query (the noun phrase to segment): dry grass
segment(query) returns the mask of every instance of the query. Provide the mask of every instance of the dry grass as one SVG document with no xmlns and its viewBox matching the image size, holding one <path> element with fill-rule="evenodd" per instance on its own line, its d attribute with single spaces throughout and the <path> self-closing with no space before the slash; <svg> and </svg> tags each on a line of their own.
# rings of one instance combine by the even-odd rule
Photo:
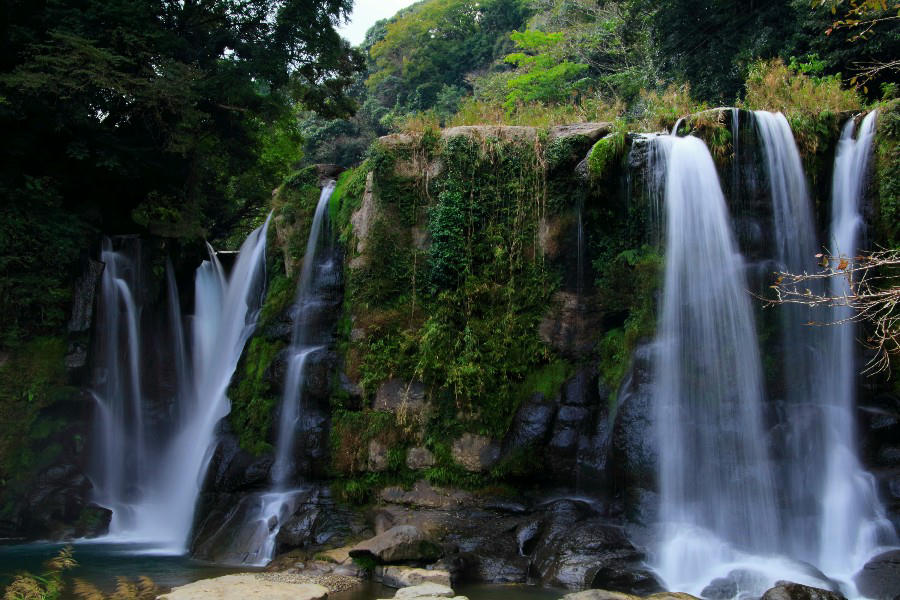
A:
<svg viewBox="0 0 900 600">
<path fill-rule="evenodd" d="M 747 92 L 744 105 L 749 109 L 782 112 L 789 117 L 800 113 L 816 115 L 825 112 L 838 113 L 844 111 L 855 111 L 861 108 L 860 98 L 855 91 L 842 88 L 839 76 L 816 77 L 793 71 L 779 59 L 768 61 L 759 61 L 751 67 L 746 84 Z"/>
</svg>

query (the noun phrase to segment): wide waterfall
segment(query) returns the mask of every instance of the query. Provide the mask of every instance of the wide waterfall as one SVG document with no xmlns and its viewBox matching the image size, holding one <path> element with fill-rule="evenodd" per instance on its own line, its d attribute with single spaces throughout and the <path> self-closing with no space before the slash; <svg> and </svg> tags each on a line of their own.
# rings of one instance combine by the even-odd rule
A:
<svg viewBox="0 0 900 600">
<path fill-rule="evenodd" d="M 873 477 L 862 469 L 857 457 L 854 423 L 856 381 L 859 365 L 855 358 L 858 350 L 855 328 L 851 322 L 830 326 L 826 332 L 820 380 L 820 399 L 824 425 L 824 466 L 822 486 L 820 490 L 822 511 L 820 518 L 817 565 L 828 574 L 836 574 L 846 579 L 861 568 L 880 546 L 897 544 L 896 534 L 878 499 Z M 831 254 L 852 260 L 856 255 L 863 226 L 860 205 L 868 172 L 875 130 L 876 112 L 865 117 L 854 140 L 855 121 L 851 120 L 845 125 L 838 147 L 834 170 L 829 248 Z M 830 280 L 830 296 L 841 297 L 850 291 L 845 277 L 836 277 Z M 851 308 L 838 306 L 832 309 L 831 322 L 847 321 L 852 315 Z"/>
<path fill-rule="evenodd" d="M 804 305 L 779 308 L 784 378 L 783 397 L 766 398 L 761 376 L 759 344 L 744 273 L 744 262 L 737 249 L 714 164 L 706 148 L 699 139 L 662 136 L 654 140 L 656 185 L 665 191 L 666 271 L 656 350 L 654 399 L 659 451 L 661 537 L 654 564 L 669 589 L 705 596 L 737 597 L 760 594 L 781 579 L 857 594 L 852 577 L 877 551 L 897 543 L 895 532 L 878 500 L 874 478 L 862 469 L 855 450 L 854 413 L 858 349 L 852 324 L 810 328 L 809 321 L 845 321 L 853 315 L 847 307 L 834 308 L 831 315 L 815 315 Z M 787 120 L 780 114 L 754 113 L 772 203 L 774 259 L 778 269 L 798 273 L 815 271 L 816 232 L 802 164 Z M 866 116 L 855 139 L 853 120 L 845 127 L 836 157 L 832 193 L 831 252 L 853 261 L 862 225 L 859 206 L 866 181 L 876 116 Z M 830 294 L 841 297 L 849 289 L 843 276 L 830 281 Z"/>
<path fill-rule="evenodd" d="M 302 417 L 304 380 L 308 363 L 325 345 L 315 326 L 324 307 L 318 294 L 322 287 L 334 284 L 338 271 L 337 258 L 329 248 L 331 241 L 328 237 L 328 205 L 336 183 L 331 180 L 322 190 L 314 215 L 308 238 L 299 279 L 294 307 L 294 324 L 291 344 L 287 350 L 287 369 L 277 432 L 275 458 L 271 471 L 271 490 L 256 497 L 249 517 L 236 537 L 238 541 L 230 554 L 232 562 L 253 565 L 265 565 L 272 559 L 276 545 L 276 538 L 281 526 L 293 513 L 303 489 L 295 487 L 294 451 Z"/>
<path fill-rule="evenodd" d="M 118 340 L 119 324 L 118 309 L 107 309 L 104 325 L 108 341 L 104 354 L 107 376 L 98 398 L 101 409 L 99 423 L 104 432 L 99 436 L 98 451 L 108 456 L 107 462 L 121 461 L 126 465 L 109 468 L 110 476 L 103 469 L 94 476 L 99 493 L 96 501 L 114 510 L 109 539 L 154 544 L 159 552 L 184 553 L 191 529 L 196 501 L 215 442 L 215 426 L 231 410 L 226 391 L 247 340 L 255 328 L 264 289 L 267 222 L 251 233 L 241 247 L 236 263 L 228 277 L 211 247 L 210 258 L 197 269 L 195 284 L 195 306 L 190 343 L 191 367 L 178 347 L 184 348 L 185 338 L 176 306 L 170 306 L 174 358 L 177 372 L 185 378 L 178 383 L 176 418 L 170 427 L 171 433 L 151 454 L 143 451 L 143 438 L 147 433 L 141 417 L 144 409 L 137 375 L 139 371 L 137 317 L 128 285 L 119 275 L 121 259 L 105 246 L 103 254 L 108 270 L 103 283 L 104 306 L 115 306 L 115 289 L 125 310 L 129 344 L 127 376 L 123 375 Z M 173 280 L 170 276 L 169 287 L 170 305 L 178 302 Z M 127 489 L 128 495 L 116 496 L 106 490 Z M 122 388 L 126 380 L 130 382 L 130 389 Z"/>
<path fill-rule="evenodd" d="M 722 563 L 738 561 L 742 553 L 756 553 L 776 547 L 778 531 L 773 482 L 763 436 L 761 367 L 749 297 L 746 291 L 743 260 L 738 252 L 714 163 L 704 143 L 697 138 L 664 136 L 654 142 L 665 153 L 666 263 L 662 307 L 658 333 L 654 400 L 659 448 L 662 537 L 656 565 L 668 588 L 699 594 L 704 583 L 721 574 Z"/>
</svg>

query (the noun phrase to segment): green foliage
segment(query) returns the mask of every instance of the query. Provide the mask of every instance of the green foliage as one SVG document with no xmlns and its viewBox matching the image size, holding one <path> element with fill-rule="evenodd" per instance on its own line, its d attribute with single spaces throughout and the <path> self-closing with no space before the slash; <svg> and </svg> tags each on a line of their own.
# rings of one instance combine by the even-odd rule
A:
<svg viewBox="0 0 900 600">
<path fill-rule="evenodd" d="M 629 366 L 632 354 L 641 340 L 645 340 L 654 334 L 656 325 L 656 293 L 661 283 L 662 259 L 657 250 L 649 246 L 644 246 L 638 249 L 623 250 L 611 260 L 599 262 L 594 267 L 600 275 L 601 283 L 597 287 L 603 291 L 602 303 L 610 312 L 622 312 L 627 315 L 621 326 L 611 329 L 604 334 L 599 347 L 601 379 L 614 396 Z"/>
<path fill-rule="evenodd" d="M 402 107 L 404 112 L 429 109 L 440 103 L 444 109 L 458 98 L 458 91 L 453 89 L 463 87 L 465 73 L 487 65 L 505 50 L 503 41 L 509 31 L 523 24 L 529 12 L 526 2 L 519 0 L 427 0 L 402 11 L 385 25 L 384 37 L 371 46 L 372 69 L 366 83 L 370 92 L 385 108 Z"/>
<path fill-rule="evenodd" d="M 247 2 L 161 3 L 114 0 L 84 3 L 15 3 L 4 10 L 4 50 L 0 65 L 0 128 L 5 134 L 0 165 L 0 315 L 1 345 L 11 344 L 21 337 L 58 332 L 81 252 L 95 244 L 94 232 L 144 233 L 193 241 L 222 238 L 269 200 L 271 190 L 300 156 L 299 133 L 293 107 L 296 103 L 328 115 L 346 115 L 351 108 L 344 92 L 362 59 L 344 43 L 332 26 L 350 10 L 350 0 L 251 0 Z"/>
<path fill-rule="evenodd" d="M 504 60 L 518 67 L 521 74 L 509 79 L 506 84 L 509 89 L 505 103 L 508 110 L 514 109 L 517 104 L 534 102 L 545 103 L 557 103 L 567 100 L 573 93 L 577 77 L 588 69 L 588 65 L 565 60 L 562 55 L 561 48 L 564 36 L 560 33 L 547 33 L 531 30 L 520 32 L 514 31 L 509 36 L 523 52 L 518 52 L 507 55 Z"/>
<path fill-rule="evenodd" d="M 588 157 L 588 169 L 592 178 L 596 180 L 600 180 L 609 175 L 613 166 L 622 159 L 625 146 L 625 131 L 619 131 L 610 134 L 599 140 L 592 148 Z"/>
<path fill-rule="evenodd" d="M 273 410 L 280 396 L 280 390 L 273 386 L 268 376 L 268 371 L 276 355 L 285 347 L 285 343 L 279 340 L 271 341 L 258 336 L 251 339 L 238 367 L 239 378 L 229 394 L 232 406 L 230 419 L 239 440 L 241 447 L 255 455 L 260 455 L 272 450 L 268 440 Z"/>
<path fill-rule="evenodd" d="M 897 248 L 900 244 L 900 100 L 896 100 L 880 105 L 878 115 L 875 157 L 875 174 L 877 189 L 877 215 L 876 226 L 878 243 L 888 248 Z"/>
<path fill-rule="evenodd" d="M 350 219 L 353 213 L 360 207 L 364 193 L 368 169 L 366 163 L 358 167 L 349 169 L 341 173 L 329 204 L 329 216 L 341 240 L 346 242 L 352 233 Z"/>
<path fill-rule="evenodd" d="M 58 433 L 66 424 L 40 414 L 44 408 L 69 398 L 73 391 L 67 387 L 64 361 L 66 342 L 59 338 L 40 337 L 13 348 L 6 363 L 0 366 L 0 444 L 0 479 L 4 483 L 3 487 L 16 485 L 31 478 L 37 470 L 45 467 L 56 458 L 62 448 L 53 439 L 53 435 Z"/>
</svg>

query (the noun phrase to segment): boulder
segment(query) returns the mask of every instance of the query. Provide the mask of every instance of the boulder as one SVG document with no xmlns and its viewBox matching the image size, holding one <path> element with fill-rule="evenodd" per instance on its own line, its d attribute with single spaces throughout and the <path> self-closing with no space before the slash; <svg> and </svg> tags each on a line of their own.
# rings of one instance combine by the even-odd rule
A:
<svg viewBox="0 0 900 600">
<path fill-rule="evenodd" d="M 375 410 L 396 413 L 403 411 L 420 412 L 425 406 L 425 389 L 423 384 L 419 382 L 406 382 L 399 379 L 391 379 L 378 386 L 374 406 Z"/>
<path fill-rule="evenodd" d="M 441 137 L 446 140 L 459 136 L 463 136 L 478 140 L 483 140 L 489 138 L 495 138 L 505 141 L 517 141 L 532 142 L 537 139 L 537 128 L 528 126 L 508 126 L 476 125 L 474 126 L 460 126 L 444 129 L 441 133 Z"/>
<path fill-rule="evenodd" d="M 379 497 L 386 503 L 428 508 L 449 508 L 456 507 L 471 501 L 472 497 L 470 493 L 464 491 L 433 486 L 424 480 L 418 480 L 410 491 L 396 486 L 388 487 L 382 490 Z"/>
<path fill-rule="evenodd" d="M 560 500 L 550 504 L 547 509 L 547 515 L 535 547 L 532 563 L 532 571 L 539 577 L 542 584 L 576 590 L 594 588 L 639 594 L 661 591 L 661 587 L 653 575 L 642 566 L 644 556 L 630 542 L 621 528 L 607 522 L 596 514 L 590 505 L 577 500 Z"/>
<path fill-rule="evenodd" d="M 231 575 L 199 581 L 175 588 L 167 594 L 159 596 L 159 600 L 325 600 L 328 595 L 328 589 L 320 585 L 308 584 L 281 583 L 262 579 L 252 574 Z"/>
<path fill-rule="evenodd" d="M 415 526 L 407 525 L 393 527 L 374 537 L 359 543 L 349 551 L 350 556 L 354 558 L 368 557 L 382 563 L 386 563 L 406 561 L 433 561 L 441 557 L 442 550 Z"/>
<path fill-rule="evenodd" d="M 546 400 L 543 394 L 537 393 L 519 407 L 514 417 L 510 428 L 503 442 L 504 453 L 525 448 L 530 446 L 543 445 L 551 428 L 556 410 L 555 404 Z"/>
<path fill-rule="evenodd" d="M 792 582 L 779 581 L 776 586 L 766 591 L 761 600 L 847 600 L 842 594 L 819 588 L 812 587 Z"/>
<path fill-rule="evenodd" d="M 484 472 L 491 468 L 497 461 L 500 455 L 500 447 L 489 438 L 485 436 L 467 433 L 453 442 L 451 450 L 454 460 L 469 472 Z"/>
<path fill-rule="evenodd" d="M 394 596 L 395 600 L 407 600 L 429 598 L 453 598 L 455 594 L 450 586 L 433 583 L 425 583 L 416 586 L 401 588 Z"/>
<path fill-rule="evenodd" d="M 632 595 L 619 592 L 595 589 L 567 594 L 561 600 L 640 600 L 639 596 Z"/>
<path fill-rule="evenodd" d="M 450 573 L 444 570 L 433 570 L 409 567 L 405 566 L 387 566 L 376 569 L 376 576 L 381 582 L 385 586 L 396 588 L 402 588 L 416 586 L 426 583 L 433 583 L 449 587 L 451 584 Z"/>
<path fill-rule="evenodd" d="M 866 597 L 876 600 L 895 600 L 900 597 L 900 550 L 893 550 L 878 555 L 869 561 L 856 576 L 854 580 L 860 594 Z"/>
<path fill-rule="evenodd" d="M 368 445 L 368 452 L 367 467 L 370 472 L 378 472 L 385 471 L 388 467 L 388 447 L 377 439 L 371 439 Z"/>
<path fill-rule="evenodd" d="M 421 447 L 413 447 L 408 450 L 406 460 L 407 467 L 413 470 L 420 470 L 434 466 L 436 461 L 434 455 L 427 448 Z"/>
<path fill-rule="evenodd" d="M 350 267 L 354 269 L 361 268 L 367 265 L 370 259 L 365 253 L 368 246 L 368 236 L 377 216 L 377 211 L 375 198 L 374 173 L 370 172 L 367 176 L 363 198 L 359 209 L 351 215 L 351 223 L 356 240 L 356 251 L 358 255 L 350 261 Z"/>
<path fill-rule="evenodd" d="M 552 142 L 560 138 L 565 138 L 579 135 L 587 138 L 594 143 L 610 132 L 611 124 L 607 122 L 586 122 L 572 124 L 555 126 L 551 128 L 547 139 Z"/>
</svg>

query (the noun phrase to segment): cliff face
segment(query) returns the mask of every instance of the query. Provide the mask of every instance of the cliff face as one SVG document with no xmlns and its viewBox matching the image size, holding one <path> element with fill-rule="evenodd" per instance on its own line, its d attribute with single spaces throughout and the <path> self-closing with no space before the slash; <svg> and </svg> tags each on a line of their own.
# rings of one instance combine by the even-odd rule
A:
<svg viewBox="0 0 900 600">
<path fill-rule="evenodd" d="M 651 350 L 662 266 L 662 195 L 652 175 L 657 166 L 646 135 L 628 132 L 618 124 L 596 123 L 541 130 L 523 127 L 467 127 L 380 138 L 361 167 L 341 173 L 323 166 L 299 172 L 275 192 L 269 241 L 267 294 L 256 332 L 246 347 L 229 391 L 233 411 L 223 423 L 196 517 L 193 551 L 212 560 L 230 540 L 221 533 L 241 521 L 248 495 L 268 489 L 293 318 L 298 272 L 320 187 L 329 178 L 339 178 L 328 212 L 335 259 L 343 265 L 341 284 L 328 291 L 318 327 L 327 332 L 327 347 L 307 369 L 294 463 L 311 490 L 278 538 L 278 548 L 323 547 L 405 523 L 396 506 L 443 511 L 448 498 L 514 518 L 515 535 L 496 531 L 471 548 L 473 556 L 497 551 L 505 561 L 464 565 L 492 581 L 511 571 L 519 581 L 533 566 L 548 583 L 574 577 L 570 572 L 557 578 L 560 555 L 547 549 L 539 558 L 532 550 L 592 519 L 627 525 L 638 542 L 641 525 L 654 521 L 656 485 L 651 396 Z M 748 113 L 740 111 L 736 130 L 729 109 L 692 116 L 680 131 L 703 137 L 714 156 L 742 253 L 747 257 L 749 290 L 763 295 L 771 283 L 773 247 L 770 207 L 759 144 Z M 863 458 L 876 475 L 895 517 L 900 499 L 896 440 L 900 422 L 897 390 L 881 380 L 861 381 L 860 408 Z M 896 192 L 896 105 L 882 117 L 876 153 L 877 166 L 865 207 L 870 234 L 867 245 L 894 243 Z M 58 469 L 61 461 L 48 461 L 22 497 L 63 485 L 74 508 L 46 509 L 59 517 L 29 531 L 72 533 L 58 524 L 83 520 L 88 533 L 102 529 L 108 515 L 83 511 L 91 487 L 79 469 Z M 827 225 L 831 166 L 839 118 L 802 146 L 821 238 Z M 765 362 L 768 414 L 774 436 L 786 379 L 777 319 L 758 305 L 757 322 Z M 583 491 L 597 502 L 563 507 L 545 500 L 551 489 L 565 495 Z M 73 338 L 71 381 L 85 383 L 78 351 L 87 341 Z M 380 504 L 367 525 L 350 506 Z M 78 305 L 73 321 L 83 336 L 86 307 Z M 558 527 L 556 510 L 577 515 Z M 512 496 L 522 502 L 515 510 L 505 503 Z M 698 286 L 715 275 L 699 273 Z M 471 498 L 494 498 L 490 507 Z"/>
</svg>

